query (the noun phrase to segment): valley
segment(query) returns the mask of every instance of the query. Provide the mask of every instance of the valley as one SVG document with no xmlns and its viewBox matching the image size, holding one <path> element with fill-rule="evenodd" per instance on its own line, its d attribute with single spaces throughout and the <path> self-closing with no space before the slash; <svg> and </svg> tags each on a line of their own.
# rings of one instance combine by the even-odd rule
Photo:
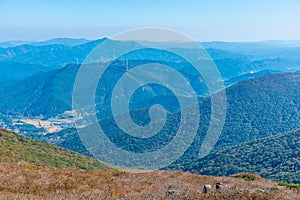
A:
<svg viewBox="0 0 300 200">
<path fill-rule="evenodd" d="M 72 111 L 65 111 L 64 113 L 60 114 L 55 117 L 52 117 L 48 119 L 44 119 L 36 117 L 35 118 L 31 118 L 19 116 L 6 116 L 3 118 L 10 119 L 5 122 L 1 122 L 0 124 L 0 128 L 11 130 L 17 133 L 23 134 L 27 135 L 28 131 L 26 131 L 26 127 L 30 126 L 37 131 L 36 134 L 44 134 L 57 132 L 68 128 L 73 128 L 75 127 L 74 123 L 80 118 L 77 115 L 75 110 L 70 110 Z"/>
<path fill-rule="evenodd" d="M 216 49 L 213 43 L 204 43 L 208 47 L 207 51 L 215 61 L 224 82 L 227 101 L 227 110 L 225 122 L 221 135 L 212 152 L 204 158 L 199 160 L 198 155 L 202 142 L 208 128 L 211 111 L 211 99 L 207 92 L 203 79 L 191 71 L 187 63 L 179 61 L 173 62 L 174 57 L 163 57 L 151 50 L 144 51 L 134 60 L 129 59 L 137 55 L 128 55 L 112 63 L 113 70 L 109 74 L 109 78 L 104 79 L 105 90 L 98 89 L 96 99 L 104 99 L 112 91 L 108 89 L 126 68 L 125 64 L 130 67 L 153 62 L 157 58 L 159 63 L 163 63 L 174 67 L 191 80 L 192 85 L 197 89 L 199 110 L 202 115 L 197 133 L 192 144 L 183 155 L 183 156 L 165 169 L 195 172 L 202 174 L 229 176 L 233 174 L 248 171 L 273 180 L 294 183 L 298 183 L 297 172 L 299 165 L 297 154 L 300 151 L 296 148 L 295 152 L 288 157 L 278 157 L 278 152 L 291 152 L 290 148 L 284 145 L 289 134 L 300 128 L 300 76 L 299 72 L 300 62 L 294 55 L 299 49 L 291 47 L 291 56 L 284 54 L 275 47 L 260 50 L 256 55 L 255 50 L 260 44 L 255 45 L 246 51 L 222 49 Z M 33 70 L 31 75 L 10 77 L 14 82 L 9 85 L 3 85 L 0 89 L 0 127 L 4 128 L 29 137 L 44 141 L 90 156 L 92 155 L 83 144 L 76 130 L 75 124 L 85 116 L 79 116 L 76 110 L 72 110 L 72 97 L 74 81 L 80 66 L 71 62 L 65 66 L 65 62 L 55 57 L 46 59 L 55 59 L 58 63 L 54 65 L 50 64 L 45 60 L 43 63 L 32 60 L 26 61 L 26 65 L 38 65 L 43 68 L 47 65 L 58 69 L 39 72 Z M 143 116 L 148 112 L 146 105 L 150 105 L 158 97 L 165 97 L 163 103 L 174 110 L 174 115 L 160 136 L 141 140 L 127 136 L 114 127 L 114 123 L 108 111 L 110 107 L 105 104 L 99 104 L 101 111 L 97 113 L 98 120 L 108 134 L 110 139 L 123 148 L 135 152 L 148 152 L 171 141 L 170 133 L 176 127 L 170 124 L 178 124 L 177 111 L 172 103 L 167 101 L 172 100 L 164 90 L 154 89 L 145 96 L 139 94 L 131 101 L 132 105 L 130 112 L 139 120 L 149 120 Z M 13 61 L 33 53 L 42 57 L 51 47 L 35 46 L 10 47 L 9 52 L 14 51 L 19 53 L 11 57 L 3 56 L 1 62 Z M 58 50 L 56 56 L 65 54 L 67 49 L 75 58 L 76 51 L 85 52 L 82 56 L 86 55 L 92 48 L 107 39 L 102 39 L 78 45 L 70 46 L 53 46 Z M 267 152 L 272 152 L 267 162 L 259 161 L 259 156 L 252 158 L 253 162 L 248 162 L 249 157 L 258 149 L 245 149 L 252 143 L 257 145 L 264 144 Z M 280 147 L 271 149 L 272 144 L 266 141 L 273 141 L 273 137 L 279 140 Z M 232 151 L 232 155 L 239 153 L 236 160 L 227 158 L 226 151 Z M 270 52 L 277 54 L 280 58 L 270 58 Z M 7 65 L 3 77 L 13 65 Z M 97 67 L 103 67 L 105 63 L 97 62 Z M 234 49 L 236 44 L 226 44 Z M 132 42 L 124 45 L 137 45 Z M 279 170 L 270 170 L 271 166 Z M 21 52 L 25 48 L 26 55 Z M 238 146 L 242 151 L 235 150 Z M 219 169 L 220 164 L 225 168 Z M 256 162 L 262 162 L 261 166 Z M 104 103 L 111 99 L 106 99 Z M 262 157 L 267 156 L 262 153 Z M 239 163 L 244 163 L 242 167 Z"/>
</svg>

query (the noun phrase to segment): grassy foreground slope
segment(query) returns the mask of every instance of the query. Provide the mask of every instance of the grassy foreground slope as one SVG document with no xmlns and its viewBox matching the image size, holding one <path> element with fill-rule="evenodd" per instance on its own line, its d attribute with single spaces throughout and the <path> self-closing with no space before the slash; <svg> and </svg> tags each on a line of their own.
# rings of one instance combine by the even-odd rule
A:
<svg viewBox="0 0 300 200">
<path fill-rule="evenodd" d="M 97 200 L 108 199 L 197 199 L 289 199 L 299 199 L 299 189 L 294 188 L 290 189 L 275 182 L 252 175 L 257 178 L 254 180 L 246 180 L 239 176 L 237 178 L 229 177 L 213 177 L 181 172 L 161 171 L 157 171 L 146 173 L 132 173 L 106 169 L 102 170 L 75 170 L 47 167 L 33 167 L 32 165 L 19 163 L 0 163 L 0 199 L 93 199 Z M 205 184 L 210 184 L 213 190 L 208 194 L 203 193 L 202 189 Z M 216 191 L 215 186 L 217 182 L 223 183 L 223 189 L 220 191 Z"/>
<path fill-rule="evenodd" d="M 11 132 L 0 128 L 0 162 L 24 162 L 32 164 L 38 166 L 58 167 L 62 168 L 83 169 L 101 169 L 106 167 L 104 164 L 94 159 L 72 151 L 64 149 L 60 147 L 43 142 L 20 135 Z"/>
<path fill-rule="evenodd" d="M 214 177 L 206 176 L 184 172 L 160 171 L 137 173 L 123 172 L 111 169 L 101 169 L 106 167 L 101 163 L 93 159 L 71 151 L 66 150 L 56 146 L 18 135 L 6 130 L 0 129 L 0 199 L 296 199 L 300 196 L 298 186 L 293 188 L 289 188 L 283 184 L 279 184 L 275 182 L 261 178 L 253 174 L 243 174 L 232 177 Z M 212 191 L 208 194 L 203 193 L 202 189 L 205 184 L 212 184 Z M 223 186 L 222 190 L 216 190 L 215 186 L 217 182 L 221 182 Z"/>
</svg>

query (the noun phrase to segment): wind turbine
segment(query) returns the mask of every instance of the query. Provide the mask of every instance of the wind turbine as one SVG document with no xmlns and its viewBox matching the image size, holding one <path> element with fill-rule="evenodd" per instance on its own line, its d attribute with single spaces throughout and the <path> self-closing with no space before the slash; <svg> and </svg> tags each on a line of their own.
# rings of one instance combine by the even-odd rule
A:
<svg viewBox="0 0 300 200">
<path fill-rule="evenodd" d="M 166 87 L 169 89 L 169 83 L 167 81 Z"/>
<path fill-rule="evenodd" d="M 126 72 L 128 72 L 128 60 L 126 60 Z"/>
</svg>

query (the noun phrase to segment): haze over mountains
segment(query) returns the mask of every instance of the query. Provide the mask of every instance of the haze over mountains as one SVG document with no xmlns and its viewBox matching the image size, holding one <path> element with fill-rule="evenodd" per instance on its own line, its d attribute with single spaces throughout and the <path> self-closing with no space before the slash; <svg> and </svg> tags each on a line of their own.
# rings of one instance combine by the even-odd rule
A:
<svg viewBox="0 0 300 200">
<path fill-rule="evenodd" d="M 250 43 L 231 43 L 219 42 L 201 43 L 206 48 L 208 52 L 214 60 L 220 60 L 220 65 L 224 62 L 238 62 L 236 63 L 231 63 L 231 67 L 239 65 L 248 65 L 252 62 L 256 65 L 261 65 L 260 68 L 266 65 L 270 66 L 268 69 L 272 68 L 273 69 L 283 68 L 283 70 L 293 70 L 299 66 L 299 61 L 298 57 L 299 53 L 299 46 L 297 41 L 285 42 L 271 41 L 267 43 L 273 44 L 275 45 L 269 45 L 266 49 L 264 42 Z M 0 48 L 0 61 L 18 62 L 27 64 L 51 66 L 52 67 L 63 67 L 67 64 L 77 62 L 81 63 L 83 60 L 91 50 L 106 38 L 84 43 L 82 42 L 88 40 L 80 39 L 59 38 L 38 43 L 42 45 L 34 45 L 34 43 L 25 44 L 8 48 Z M 148 54 L 146 59 L 151 59 Z M 287 45 L 284 43 L 292 44 L 294 45 Z M 113 49 L 109 51 L 113 54 Z M 277 64 L 277 67 L 271 66 Z"/>
<path fill-rule="evenodd" d="M 78 39 L 72 38 L 55 38 L 49 40 L 36 42 L 32 41 L 21 41 L 15 40 L 2 42 L 0 43 L 0 47 L 4 48 L 20 46 L 20 45 L 24 45 L 41 46 L 57 44 L 61 44 L 67 46 L 74 46 L 86 43 L 91 41 L 83 38 Z"/>
<path fill-rule="evenodd" d="M 264 42 L 250 43 L 229 43 L 221 42 L 201 43 L 216 62 L 224 78 L 233 78 L 231 77 L 227 77 L 229 72 L 241 75 L 238 73 L 248 73 L 251 71 L 256 71 L 265 69 L 274 70 L 290 71 L 299 69 L 299 60 L 298 56 L 300 52 L 300 48 L 297 42 L 290 42 L 291 45 L 286 45 L 284 41 L 282 43 L 274 41 L 275 42 L 267 42 L 274 45 L 267 48 L 265 47 Z M 106 38 L 88 42 L 88 40 L 82 39 L 59 38 L 43 42 L 26 44 L 5 48 L 0 48 L 0 60 L 1 68 L 0 75 L 5 74 L 5 75 L 9 74 L 11 67 L 6 67 L 6 62 L 22 64 L 40 65 L 40 70 L 43 71 L 47 70 L 48 71 L 55 68 L 62 68 L 68 64 L 77 62 L 81 63 L 91 50 L 96 47 L 99 43 L 103 42 Z M 37 71 L 31 70 L 28 66 L 27 77 L 33 74 Z M 151 59 L 150 55 L 144 56 L 142 54 L 140 59 Z M 103 58 L 98 61 L 102 62 L 105 61 L 105 55 L 102 55 Z M 114 52 L 113 47 L 110 51 L 110 54 Z M 26 78 L 25 74 L 24 76 L 17 79 Z M 19 77 L 11 77 L 11 79 L 16 79 Z M 132 45 L 139 45 L 137 44 L 129 44 Z"/>
<path fill-rule="evenodd" d="M 264 41 L 266 42 L 243 43 L 211 42 L 201 43 L 213 59 L 221 74 L 226 90 L 228 108 L 224 128 L 213 152 L 206 157 L 199 160 L 198 155 L 202 140 L 206 133 L 210 117 L 210 98 L 204 85 L 196 88 L 199 95 L 198 104 L 201 115 L 200 127 L 192 145 L 179 160 L 170 165 L 168 169 L 193 171 L 213 175 L 228 175 L 247 170 L 275 180 L 291 182 L 298 182 L 300 165 L 299 158 L 299 152 L 297 140 L 300 126 L 300 41 Z M 105 38 L 93 41 L 82 39 L 58 38 L 43 42 L 13 42 L 0 44 L 0 121 L 2 127 L 16 129 L 20 133 L 89 155 L 89 153 L 82 144 L 73 125 L 75 118 L 66 114 L 72 107 L 72 96 L 74 81 L 80 65 L 88 54 L 99 44 L 107 39 Z M 125 68 L 124 59 L 132 66 L 143 64 L 157 60 L 162 63 L 174 66 L 180 72 L 187 75 L 192 80 L 203 80 L 190 71 L 187 64 L 165 54 L 158 54 L 150 49 L 131 57 L 120 58 L 113 65 L 118 67 L 104 83 L 110 85 L 112 80 L 120 75 Z M 123 148 L 138 152 L 150 150 L 164 143 L 168 143 L 171 137 L 155 139 L 143 140 L 139 146 L 135 146 L 132 139 L 126 136 L 114 135 L 115 130 L 108 125 L 105 129 L 110 132 L 112 141 L 119 142 Z M 158 92 L 153 92 L 148 94 L 147 98 L 140 98 L 137 107 L 142 110 L 132 110 L 138 116 L 143 116 L 147 108 L 138 107 L 153 102 Z M 118 40 L 114 42 L 114 46 L 100 57 L 97 63 L 99 67 L 103 66 L 119 44 Z M 173 127 L 169 126 L 163 136 L 169 136 Z M 137 46 L 141 45 L 134 42 L 126 42 L 125 46 Z M 110 124 L 110 118 L 102 118 L 104 124 Z M 65 114 L 70 123 L 61 122 Z M 289 145 L 288 138 L 293 138 L 293 144 Z M 180 49 L 184 51 L 189 51 L 192 55 L 193 49 Z M 256 156 L 255 154 L 260 148 L 265 148 Z M 175 117 L 170 124 L 177 124 Z M 51 125 L 54 131 L 49 132 L 47 128 L 52 130 Z M 160 91 L 163 97 L 165 91 Z M 42 125 L 49 123 L 49 127 Z M 269 160 L 262 160 L 267 156 Z M 272 146 L 276 142 L 276 148 Z"/>
<path fill-rule="evenodd" d="M 19 110 L 25 115 L 37 116 L 41 114 L 50 117 L 61 113 L 65 110 L 60 108 L 62 105 L 69 110 L 71 105 L 71 95 L 73 83 L 79 66 L 69 65 L 71 63 L 81 63 L 91 50 L 106 39 L 102 39 L 81 44 L 81 43 L 87 40 L 81 39 L 58 38 L 40 43 L 40 46 L 33 46 L 32 44 L 0 49 L 0 75 L 1 79 L 0 86 L 10 86 L 0 91 L 1 100 L 0 107 L 8 112 L 12 109 Z M 298 42 L 294 41 L 287 42 L 281 41 L 266 41 L 268 42 L 246 43 L 231 43 L 219 42 L 203 43 L 203 45 L 214 60 L 224 81 L 225 86 L 232 85 L 240 81 L 261 76 L 266 74 L 273 73 L 292 72 L 299 71 L 300 67 L 300 59 L 296 59 L 300 52 L 298 46 Z M 39 99 L 42 101 L 53 99 L 49 102 L 57 102 L 57 105 L 52 106 L 46 105 L 51 109 L 38 112 L 32 110 L 37 109 L 44 104 L 34 99 Z M 139 54 L 139 60 L 148 60 L 157 59 L 156 53 Z M 173 62 L 172 58 L 159 58 L 170 64 Z M 185 73 L 189 73 L 186 68 L 181 70 Z M 105 62 L 105 55 L 102 55 L 102 62 Z M 37 90 L 36 87 L 43 87 L 44 89 Z M 51 89 L 59 86 L 60 90 Z M 127 45 L 139 45 L 133 43 Z M 40 73 L 38 72 L 50 72 L 48 73 Z M 8 100 L 13 98 L 14 100 Z"/>
</svg>

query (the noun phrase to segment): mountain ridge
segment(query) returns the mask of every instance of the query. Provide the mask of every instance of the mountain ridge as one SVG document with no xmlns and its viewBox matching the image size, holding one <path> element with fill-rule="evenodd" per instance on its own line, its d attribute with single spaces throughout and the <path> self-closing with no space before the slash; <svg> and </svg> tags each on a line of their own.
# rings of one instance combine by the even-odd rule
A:
<svg viewBox="0 0 300 200">
<path fill-rule="evenodd" d="M 271 179 L 275 181 L 284 181 L 292 183 L 300 183 L 299 179 L 300 175 L 300 144 L 299 140 L 300 136 L 300 129 L 296 129 L 296 130 L 283 133 L 264 138 L 257 139 L 252 141 L 243 143 L 217 150 L 213 150 L 207 157 L 200 159 L 194 161 L 182 169 L 185 171 L 194 171 L 198 173 L 208 175 L 227 176 L 246 171 L 258 174 L 263 177 Z M 172 166 L 167 169 L 172 169 Z"/>
<path fill-rule="evenodd" d="M 64 149 L 60 147 L 44 142 L 26 137 L 12 132 L 4 129 L 0 129 L 0 162 L 11 162 L 13 163 L 24 162 L 32 165 L 46 167 L 55 167 L 77 169 L 97 169 L 108 168 L 104 164 L 94 159 L 72 151 Z"/>
</svg>

